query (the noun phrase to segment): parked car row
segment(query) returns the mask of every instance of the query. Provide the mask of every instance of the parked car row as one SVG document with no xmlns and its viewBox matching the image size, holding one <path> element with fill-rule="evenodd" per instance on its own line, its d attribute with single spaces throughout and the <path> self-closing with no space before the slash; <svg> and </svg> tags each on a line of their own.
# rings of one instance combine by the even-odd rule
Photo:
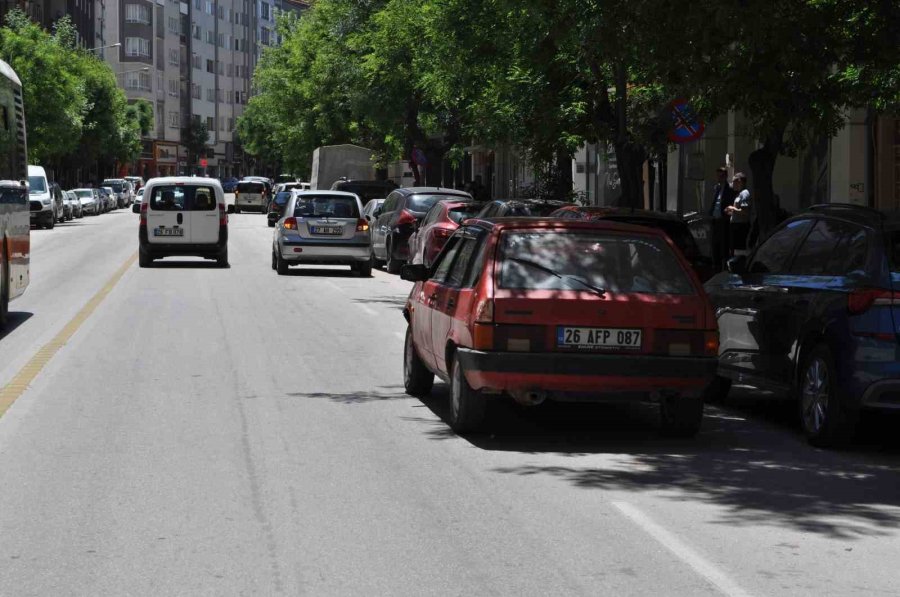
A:
<svg viewBox="0 0 900 597">
<path fill-rule="evenodd" d="M 56 224 L 65 222 L 88 215 L 98 215 L 132 204 L 132 182 L 121 179 L 108 179 L 103 181 L 103 186 L 92 188 L 79 188 L 65 191 L 55 182 L 49 180 L 43 167 L 29 164 L 28 172 L 30 217 L 32 225 L 49 229 L 54 228 Z"/>
<path fill-rule="evenodd" d="M 460 431 L 478 428 L 489 398 L 505 394 L 526 405 L 545 400 L 602 400 L 639 396 L 659 401 L 663 430 L 689 436 L 699 429 L 704 402 L 725 399 L 733 382 L 773 391 L 796 400 L 801 428 L 813 445 L 834 446 L 850 440 L 862 410 L 900 411 L 900 216 L 851 205 L 819 205 L 784 222 L 749 255 L 731 259 L 727 269 L 700 285 L 709 264 L 697 258 L 695 244 L 674 216 L 627 210 L 565 207 L 544 218 L 462 219 L 437 255 L 403 267 L 400 276 L 415 283 L 404 312 L 409 322 L 404 367 L 406 390 L 417 396 L 428 392 L 436 375 L 451 384 L 451 425 Z M 447 214 L 462 204 L 449 201 L 434 209 L 432 222 L 418 231 L 448 229 Z"/>
</svg>

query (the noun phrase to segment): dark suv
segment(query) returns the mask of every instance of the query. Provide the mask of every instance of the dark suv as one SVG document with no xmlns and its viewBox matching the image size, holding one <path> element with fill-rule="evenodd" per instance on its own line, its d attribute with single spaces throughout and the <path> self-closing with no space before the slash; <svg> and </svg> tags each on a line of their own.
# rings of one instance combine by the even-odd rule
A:
<svg viewBox="0 0 900 597">
<path fill-rule="evenodd" d="M 488 202 L 478 214 L 476 218 L 485 219 L 504 217 L 539 217 L 548 216 L 554 211 L 573 204 L 561 201 L 530 199 L 499 199 Z"/>
<path fill-rule="evenodd" d="M 900 410 L 900 370 L 898 328 L 900 317 L 900 214 L 887 214 L 857 206 L 834 204 L 812 207 L 808 212 L 785 221 L 748 257 L 736 257 L 728 263 L 729 272 L 720 273 L 705 284 L 717 315 L 720 337 L 718 397 L 723 397 L 732 381 L 772 390 L 790 392 L 798 400 L 801 424 L 811 444 L 826 446 L 838 444 L 850 438 L 861 408 Z"/>
<path fill-rule="evenodd" d="M 472 201 L 471 195 L 463 191 L 433 187 L 397 188 L 389 194 L 380 210 L 375 212 L 376 218 L 371 230 L 372 240 L 373 264 L 376 268 L 385 262 L 388 273 L 399 273 L 400 268 L 409 258 L 408 240 L 431 207 L 440 200 L 451 199 Z"/>
</svg>

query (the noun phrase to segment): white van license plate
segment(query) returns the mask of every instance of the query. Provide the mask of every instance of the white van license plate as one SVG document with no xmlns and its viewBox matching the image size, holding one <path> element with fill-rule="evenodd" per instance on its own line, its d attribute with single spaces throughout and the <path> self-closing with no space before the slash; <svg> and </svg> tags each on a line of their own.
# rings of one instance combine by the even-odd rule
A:
<svg viewBox="0 0 900 597">
<path fill-rule="evenodd" d="M 559 347 L 586 349 L 618 348 L 635 349 L 641 349 L 641 329 L 601 328 L 573 327 L 564 327 L 560 326 L 557 330 L 557 343 Z"/>
<path fill-rule="evenodd" d="M 181 228 L 155 228 L 154 231 L 154 236 L 183 236 L 185 230 Z"/>
</svg>

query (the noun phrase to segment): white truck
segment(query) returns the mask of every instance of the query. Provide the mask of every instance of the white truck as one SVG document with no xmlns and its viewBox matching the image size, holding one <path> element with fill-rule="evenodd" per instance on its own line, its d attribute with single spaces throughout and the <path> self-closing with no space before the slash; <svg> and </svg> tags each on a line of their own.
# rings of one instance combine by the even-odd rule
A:
<svg viewBox="0 0 900 597">
<path fill-rule="evenodd" d="M 335 182 L 341 179 L 354 180 L 373 180 L 375 176 L 373 157 L 373 151 L 366 148 L 349 144 L 325 146 L 314 149 L 310 184 L 311 190 L 330 190 Z"/>
</svg>

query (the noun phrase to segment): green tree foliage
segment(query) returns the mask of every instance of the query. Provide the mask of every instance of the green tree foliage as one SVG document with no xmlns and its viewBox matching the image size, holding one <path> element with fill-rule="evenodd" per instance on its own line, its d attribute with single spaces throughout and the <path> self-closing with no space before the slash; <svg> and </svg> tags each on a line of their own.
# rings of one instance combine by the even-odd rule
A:
<svg viewBox="0 0 900 597">
<path fill-rule="evenodd" d="M 94 55 L 77 48 L 75 29 L 67 16 L 55 22 L 53 35 L 44 31 L 18 9 L 7 14 L 7 26 L 0 29 L 0 57 L 11 65 L 22 81 L 28 133 L 30 161 L 55 168 L 65 166 L 83 167 L 95 162 L 130 161 L 136 158 L 140 150 L 140 137 L 152 124 L 152 107 L 147 103 L 139 109 L 140 117 L 136 119 L 111 69 Z M 146 115 L 149 109 L 149 126 Z"/>
<path fill-rule="evenodd" d="M 206 123 L 199 120 L 192 119 L 188 122 L 187 126 L 182 129 L 182 142 L 188 150 L 190 164 L 193 166 L 197 165 L 199 159 L 206 155 L 209 144 L 209 132 Z"/>
</svg>

